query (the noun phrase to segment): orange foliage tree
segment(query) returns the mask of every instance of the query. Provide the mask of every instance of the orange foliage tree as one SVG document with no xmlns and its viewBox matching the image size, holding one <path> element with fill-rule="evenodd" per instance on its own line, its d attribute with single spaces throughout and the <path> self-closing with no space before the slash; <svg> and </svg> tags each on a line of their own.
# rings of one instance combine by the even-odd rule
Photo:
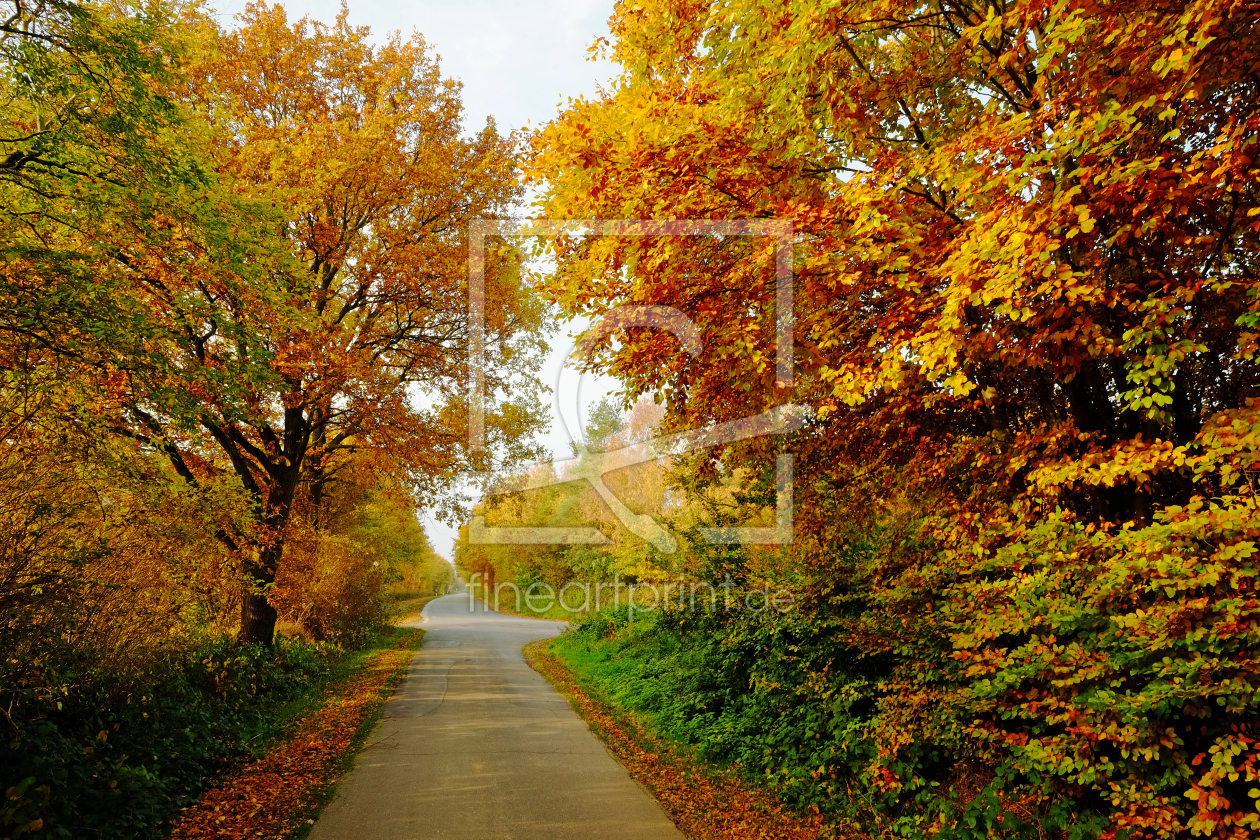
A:
<svg viewBox="0 0 1260 840">
<path fill-rule="evenodd" d="M 457 85 L 443 77 L 421 39 L 393 36 L 378 48 L 368 44 L 368 30 L 348 25 L 345 9 L 331 27 L 304 19 L 290 24 L 280 6 L 249 6 L 233 31 L 220 31 L 204 17 L 185 21 L 199 28 L 203 46 L 190 64 L 187 100 L 208 127 L 219 180 L 239 199 L 267 209 L 251 250 L 234 263 L 179 261 L 177 249 L 152 250 L 131 263 L 151 294 L 147 303 L 167 327 L 169 370 L 155 388 L 116 382 L 109 411 L 125 419 L 120 429 L 165 453 L 177 473 L 191 485 L 226 469 L 242 484 L 257 508 L 255 527 L 218 535 L 241 558 L 248 585 L 243 597 L 240 639 L 248 643 L 271 641 L 277 613 L 265 596 L 282 560 L 285 531 L 299 486 L 310 488 L 317 512 L 324 481 L 351 451 L 394 473 L 418 502 L 456 504 L 447 491 L 466 463 L 461 445 L 465 426 L 467 225 L 472 219 L 504 212 L 518 194 L 510 143 L 490 126 L 464 137 Z M 516 390 L 538 358 L 541 307 L 522 291 L 510 253 L 488 265 L 486 377 L 503 400 L 486 420 L 491 444 L 506 457 L 523 451 L 518 437 L 536 421 L 537 411 L 528 393 Z"/>
<path fill-rule="evenodd" d="M 907 795 L 923 782 L 913 759 L 916 743 L 945 743 L 958 734 L 1028 784 L 1094 797 L 1107 832 L 1241 834 L 1258 819 L 1243 787 L 1258 778 L 1254 729 L 1257 631 L 1255 483 L 1260 377 L 1254 358 L 1260 314 L 1259 46 L 1255 5 L 1219 0 L 1163 6 L 1138 0 L 774 3 L 761 0 L 651 0 L 617 6 L 609 49 L 623 77 L 594 101 L 579 101 L 534 137 L 532 171 L 549 186 L 540 208 L 551 218 L 790 219 L 794 228 L 796 382 L 784 389 L 773 382 L 775 276 L 773 247 L 750 237 L 573 237 L 556 241 L 559 268 L 545 290 L 568 311 L 589 315 L 625 303 L 674 305 L 701 327 L 705 353 L 691 360 L 663 332 L 632 328 L 605 337 L 596 362 L 640 393 L 662 394 L 676 426 L 706 425 L 792 401 L 808 408 L 808 429 L 793 443 L 798 459 L 797 553 L 821 570 L 815 594 L 824 600 L 844 590 L 834 542 L 855 522 L 884 517 L 898 498 L 912 510 L 910 532 L 864 573 L 872 601 L 850 637 L 857 650 L 902 661 L 884 706 L 880 753 L 869 771 L 882 795 Z M 764 464 L 765 442 L 742 456 Z M 1203 672 L 1200 659 L 1231 664 Z M 946 663 L 958 682 L 941 685 Z"/>
</svg>

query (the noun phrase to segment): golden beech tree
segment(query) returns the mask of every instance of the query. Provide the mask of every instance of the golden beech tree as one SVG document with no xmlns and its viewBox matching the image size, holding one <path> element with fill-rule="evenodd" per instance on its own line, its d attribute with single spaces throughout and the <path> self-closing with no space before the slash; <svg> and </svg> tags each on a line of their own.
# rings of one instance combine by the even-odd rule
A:
<svg viewBox="0 0 1260 840">
<path fill-rule="evenodd" d="M 908 745 L 966 730 L 995 757 L 1059 790 L 1090 790 L 1114 806 L 1102 825 L 1139 836 L 1255 830 L 1255 809 L 1228 779 L 1257 779 L 1254 745 L 1257 627 L 1255 466 L 1260 448 L 1260 370 L 1254 360 L 1260 315 L 1260 42 L 1255 4 L 1214 0 L 1165 5 L 1138 0 L 1017 0 L 1013 2 L 646 0 L 618 5 L 608 49 L 624 72 L 597 100 L 576 102 L 533 138 L 531 172 L 548 186 L 540 209 L 547 218 L 782 219 L 793 224 L 795 379 L 789 389 L 774 383 L 775 255 L 767 240 L 748 237 L 573 237 L 555 241 L 559 266 L 545 290 L 568 311 L 590 315 L 626 303 L 676 306 L 700 327 L 705 352 L 689 358 L 665 332 L 634 328 L 605 336 L 594 361 L 640 393 L 662 394 L 674 426 L 700 426 L 791 402 L 807 407 L 808 426 L 797 438 L 797 552 L 823 569 L 841 555 L 818 536 L 907 498 L 920 524 L 875 571 L 860 649 L 880 657 L 921 650 L 891 694 L 908 699 L 904 716 L 886 730 L 876 775 L 881 796 L 904 789 Z M 957 662 L 959 692 L 947 703 L 923 675 L 923 662 Z M 975 711 L 964 721 L 924 732 L 916 701 Z M 1199 679 L 1195 657 L 1234 664 Z M 843 584 L 819 577 L 820 598 Z"/>
<path fill-rule="evenodd" d="M 200 253 L 198 242 L 177 243 L 130 257 L 128 265 L 149 293 L 148 305 L 165 328 L 167 367 L 158 383 L 118 382 L 108 397 L 124 432 L 164 452 L 182 479 L 194 485 L 225 470 L 235 475 L 255 502 L 255 526 L 218 535 L 241 558 L 246 581 L 239 638 L 245 643 L 270 642 L 277 614 L 266 595 L 282 560 L 286 527 L 299 486 L 309 488 L 317 511 L 324 482 L 351 451 L 393 472 L 419 503 L 457 506 L 449 491 L 465 465 L 467 353 L 467 225 L 474 219 L 503 213 L 518 194 L 510 143 L 490 126 L 464 137 L 457 84 L 443 78 L 421 39 L 394 37 L 371 47 L 366 29 L 349 26 L 344 9 L 334 25 L 288 20 L 280 6 L 248 6 L 233 31 L 219 31 L 204 18 L 189 17 L 186 25 L 200 27 L 202 45 L 189 65 L 188 102 L 208 127 L 219 183 L 237 200 L 267 208 L 235 262 Z M 528 390 L 520 390 L 540 356 L 541 307 L 521 286 L 510 253 L 488 260 L 485 372 L 489 389 L 500 397 L 500 409 L 487 414 L 487 432 L 492 451 L 513 458 L 539 414 Z"/>
<path fill-rule="evenodd" d="M 1066 449 L 1131 460 L 1130 477 L 1163 463 L 1157 439 L 1188 445 L 1215 411 L 1244 409 L 1257 377 L 1253 365 L 1256 196 L 1253 9 L 1226 2 L 1193 2 L 1175 14 L 1140 3 L 748 3 L 662 2 L 622 6 L 613 23 L 623 80 L 601 100 L 578 103 L 536 137 L 533 170 L 550 183 L 545 214 L 573 218 L 784 218 L 793 222 L 797 240 L 795 334 L 801 383 L 796 391 L 773 396 L 773 274 L 765 241 L 747 237 L 606 237 L 560 244 L 563 263 L 548 291 L 571 310 L 593 312 L 626 302 L 676 304 L 704 328 L 705 355 L 665 370 L 658 355 L 679 356 L 666 333 L 641 329 L 614 354 L 606 337 L 606 365 L 644 391 L 665 389 L 677 411 L 698 418 L 747 414 L 750 401 L 808 400 L 820 420 L 856 412 L 865 427 L 889 422 L 922 428 L 903 442 L 945 446 L 963 432 L 1005 461 Z M 1182 482 L 1171 474 L 1084 490 L 1084 503 L 1108 518 L 1149 517 L 1151 499 Z M 747 401 L 728 396 L 736 380 L 753 384 Z"/>
</svg>

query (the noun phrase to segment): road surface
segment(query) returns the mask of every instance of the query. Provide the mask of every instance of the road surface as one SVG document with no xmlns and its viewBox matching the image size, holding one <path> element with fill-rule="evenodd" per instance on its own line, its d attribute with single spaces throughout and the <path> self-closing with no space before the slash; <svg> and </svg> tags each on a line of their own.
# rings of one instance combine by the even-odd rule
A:
<svg viewBox="0 0 1260 840">
<path fill-rule="evenodd" d="M 436 837 L 463 840 L 684 840 L 657 802 L 633 780 L 559 694 L 525 662 L 520 649 L 530 641 L 558 634 L 560 623 L 499 615 L 463 593 L 430 601 L 424 613 L 425 640 L 394 696 L 384 707 L 382 721 L 311 832 L 310 840 L 429 840 Z"/>
</svg>

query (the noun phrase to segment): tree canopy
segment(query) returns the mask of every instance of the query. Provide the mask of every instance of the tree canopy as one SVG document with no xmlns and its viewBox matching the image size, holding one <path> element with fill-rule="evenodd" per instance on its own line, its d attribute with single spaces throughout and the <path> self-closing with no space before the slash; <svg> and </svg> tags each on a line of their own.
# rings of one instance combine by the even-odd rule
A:
<svg viewBox="0 0 1260 840">
<path fill-rule="evenodd" d="M 510 144 L 489 125 L 471 137 L 463 136 L 457 85 L 443 78 L 422 40 L 394 36 L 379 47 L 369 45 L 367 29 L 350 27 L 344 9 L 335 24 L 288 20 L 280 6 L 250 5 L 233 31 L 217 31 L 205 17 L 185 21 L 201 29 L 185 92 L 192 113 L 205 125 L 217 180 L 235 199 L 266 210 L 250 235 L 256 249 L 233 262 L 212 260 L 196 275 L 173 263 L 181 255 L 165 250 L 133 265 L 136 283 L 154 287 L 151 309 L 169 327 L 168 374 L 157 389 L 124 383 L 105 410 L 119 419 L 119 430 L 167 454 L 176 472 L 191 485 L 226 468 L 241 482 L 259 512 L 247 531 L 219 534 L 231 551 L 241 553 L 254 589 L 244 597 L 241 634 L 248 641 L 269 641 L 276 616 L 265 594 L 281 563 L 286 525 L 299 490 L 318 496 L 350 453 L 369 458 L 404 484 L 419 503 L 452 504 L 447 492 L 463 471 L 467 365 L 466 240 L 470 220 L 504 213 L 518 194 Z M 519 438 L 536 420 L 531 395 L 515 392 L 537 361 L 541 308 L 522 292 L 509 255 L 492 267 L 494 309 L 486 371 L 511 405 L 491 417 L 498 451 L 510 457 L 525 450 Z M 183 283 L 178 292 L 167 285 L 170 274 Z"/>
<path fill-rule="evenodd" d="M 765 476 L 776 450 L 796 453 L 796 561 L 812 570 L 815 616 L 851 603 L 844 655 L 882 662 L 873 758 L 862 776 L 878 794 L 904 803 L 931 773 L 924 743 L 990 761 L 999 774 L 987 790 L 1039 802 L 1046 820 L 1101 819 L 1090 829 L 1157 837 L 1171 826 L 1222 837 L 1255 823 L 1254 807 L 1229 779 L 1256 776 L 1252 756 L 1255 628 L 1255 521 L 1257 260 L 1260 211 L 1256 157 L 1260 51 L 1254 7 L 1212 0 L 1167 7 L 1143 2 L 795 2 L 663 0 L 619 5 L 605 50 L 623 72 L 598 98 L 577 101 L 533 137 L 529 170 L 545 188 L 539 211 L 548 218 L 789 220 L 793 230 L 795 379 L 788 388 L 775 383 L 775 255 L 769 239 L 738 236 L 573 236 L 556 240 L 557 270 L 542 287 L 564 310 L 589 316 L 625 304 L 672 305 L 698 324 L 705 352 L 691 359 L 665 333 L 635 327 L 603 337 L 594 364 L 627 382 L 628 395 L 663 398 L 672 428 L 704 426 L 792 402 L 805 408 L 807 428 L 784 443 L 768 439 L 711 454 L 709 465 L 748 464 Z M 1087 815 L 1054 810 L 1059 795 L 1100 797 Z M 1201 657 L 1232 665 L 1209 675 L 1198 670 Z M 874 554 L 852 553 L 868 537 Z"/>
</svg>

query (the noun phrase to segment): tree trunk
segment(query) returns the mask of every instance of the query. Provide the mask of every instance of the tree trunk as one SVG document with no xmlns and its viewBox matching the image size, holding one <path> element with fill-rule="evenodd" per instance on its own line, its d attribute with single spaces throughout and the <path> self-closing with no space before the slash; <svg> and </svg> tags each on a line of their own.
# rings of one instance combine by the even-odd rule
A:
<svg viewBox="0 0 1260 840">
<path fill-rule="evenodd" d="M 241 624 L 237 639 L 238 643 L 245 645 L 271 645 L 274 638 L 274 631 L 277 618 L 277 612 L 264 595 L 251 589 L 243 593 L 241 612 Z"/>
<path fill-rule="evenodd" d="M 246 562 L 243 572 L 246 578 L 246 586 L 242 596 L 240 629 L 237 638 L 238 643 L 245 645 L 272 645 L 277 617 L 277 610 L 266 598 L 266 588 L 274 582 L 282 548 L 278 545 L 264 550 L 256 560 Z"/>
<path fill-rule="evenodd" d="M 1063 383 L 1063 387 L 1068 399 L 1070 410 L 1080 431 L 1088 433 L 1102 432 L 1113 439 L 1116 433 L 1116 420 L 1105 382 L 1096 362 L 1091 359 L 1082 362 L 1079 372 L 1070 380 Z"/>
</svg>

